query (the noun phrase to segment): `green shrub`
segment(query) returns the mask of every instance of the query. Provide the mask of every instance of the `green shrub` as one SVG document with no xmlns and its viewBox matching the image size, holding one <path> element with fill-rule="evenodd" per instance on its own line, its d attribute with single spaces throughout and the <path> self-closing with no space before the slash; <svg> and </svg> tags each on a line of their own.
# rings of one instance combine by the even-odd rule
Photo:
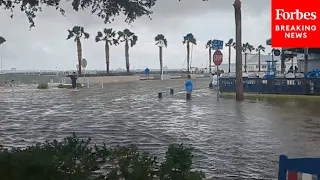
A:
<svg viewBox="0 0 320 180">
<path fill-rule="evenodd" d="M 49 88 L 48 83 L 40 83 L 37 88 L 40 89 L 48 89 Z"/>
<path fill-rule="evenodd" d="M 162 163 L 158 161 L 158 158 L 147 153 L 139 153 L 137 146 L 132 146 L 109 148 L 104 144 L 100 146 L 90 144 L 90 139 L 86 140 L 82 140 L 73 134 L 73 136 L 65 138 L 61 141 L 55 141 L 41 143 L 22 149 L 17 148 L 11 149 L 0 148 L 0 172 L 2 180 L 101 180 L 105 179 L 116 180 L 201 180 L 205 179 L 205 175 L 201 172 L 191 170 L 193 156 L 190 148 L 175 144 L 170 145 L 166 153 L 166 158 Z"/>
<path fill-rule="evenodd" d="M 68 84 L 60 84 L 59 83 L 58 88 L 72 88 L 72 86 Z"/>
</svg>

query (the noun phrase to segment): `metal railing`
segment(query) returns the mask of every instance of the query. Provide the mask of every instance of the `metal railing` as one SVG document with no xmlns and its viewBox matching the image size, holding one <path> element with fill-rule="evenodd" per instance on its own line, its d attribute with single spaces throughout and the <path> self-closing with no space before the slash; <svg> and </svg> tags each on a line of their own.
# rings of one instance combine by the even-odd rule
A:
<svg viewBox="0 0 320 180">
<path fill-rule="evenodd" d="M 320 78 L 306 78 L 292 79 L 278 78 L 272 79 L 250 78 L 243 78 L 243 86 L 244 92 L 250 93 L 273 94 L 280 94 L 303 95 L 320 95 Z M 224 92 L 231 93 L 236 92 L 236 78 L 225 78 L 221 77 L 219 80 L 219 86 L 220 92 Z"/>
</svg>

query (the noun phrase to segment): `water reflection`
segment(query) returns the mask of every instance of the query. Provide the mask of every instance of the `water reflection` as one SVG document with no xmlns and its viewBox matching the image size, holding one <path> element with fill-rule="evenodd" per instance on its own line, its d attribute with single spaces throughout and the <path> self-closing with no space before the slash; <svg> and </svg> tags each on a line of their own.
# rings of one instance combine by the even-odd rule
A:
<svg viewBox="0 0 320 180">
<path fill-rule="evenodd" d="M 216 101 L 215 93 L 207 88 L 207 80 L 195 79 L 196 88 L 191 101 L 186 101 L 183 91 L 184 82 L 180 80 L 166 81 L 155 81 L 106 85 L 105 88 L 83 89 L 77 92 L 62 89 L 36 90 L 31 91 L 29 87 L 24 87 L 15 90 L 14 99 L 9 90 L 0 92 L 0 142 L 6 146 L 23 146 L 47 139 L 61 138 L 75 131 L 82 136 L 90 136 L 96 142 L 104 141 L 109 145 L 136 143 L 141 148 L 162 156 L 166 146 L 171 143 L 183 143 L 192 145 L 195 149 L 196 163 L 195 168 L 205 171 L 210 178 L 231 179 L 268 179 L 276 177 L 278 155 L 285 154 L 292 157 L 317 156 L 320 138 L 319 103 L 293 100 L 284 101 L 279 99 L 265 100 L 249 100 L 240 103 L 233 100 L 220 98 L 220 102 Z M 163 99 L 159 100 L 157 96 L 157 92 L 163 92 Z M 170 87 L 176 91 L 174 95 L 169 94 Z"/>
</svg>

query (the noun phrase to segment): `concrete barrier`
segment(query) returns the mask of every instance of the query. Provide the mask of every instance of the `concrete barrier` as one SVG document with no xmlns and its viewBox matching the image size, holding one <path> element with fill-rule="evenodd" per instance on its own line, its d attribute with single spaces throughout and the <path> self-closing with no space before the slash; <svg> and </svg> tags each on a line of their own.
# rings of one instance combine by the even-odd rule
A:
<svg viewBox="0 0 320 180">
<path fill-rule="evenodd" d="M 104 83 L 118 83 L 131 82 L 138 81 L 140 78 L 140 76 L 94 76 L 92 77 L 79 77 L 78 79 L 79 83 L 83 83 L 90 82 L 90 84 L 99 84 L 103 82 Z"/>
</svg>

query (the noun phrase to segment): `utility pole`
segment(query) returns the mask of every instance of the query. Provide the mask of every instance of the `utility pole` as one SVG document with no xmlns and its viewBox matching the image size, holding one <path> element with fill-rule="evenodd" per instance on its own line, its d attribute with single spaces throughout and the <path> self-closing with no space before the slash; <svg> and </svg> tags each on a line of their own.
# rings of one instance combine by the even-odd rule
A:
<svg viewBox="0 0 320 180">
<path fill-rule="evenodd" d="M 308 72 L 308 56 L 309 52 L 308 54 L 308 48 L 304 48 L 304 71 L 305 73 Z"/>
<path fill-rule="evenodd" d="M 242 32 L 241 12 L 241 1 L 239 0 L 235 0 L 233 5 L 235 10 L 235 14 L 236 32 L 236 100 L 238 101 L 242 101 L 244 100 L 243 87 L 242 67 Z"/>
</svg>

